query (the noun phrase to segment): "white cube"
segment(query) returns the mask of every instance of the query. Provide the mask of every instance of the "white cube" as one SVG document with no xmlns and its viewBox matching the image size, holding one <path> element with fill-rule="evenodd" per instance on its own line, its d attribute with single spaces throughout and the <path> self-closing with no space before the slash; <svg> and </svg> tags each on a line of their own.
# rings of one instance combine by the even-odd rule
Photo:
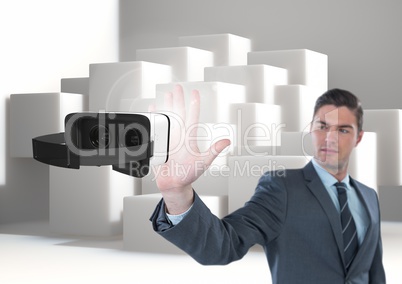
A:
<svg viewBox="0 0 402 284">
<path fill-rule="evenodd" d="M 62 78 L 60 88 L 62 93 L 73 93 L 85 95 L 84 100 L 83 108 L 84 110 L 88 110 L 89 102 L 89 78 L 87 77 L 85 78 Z"/>
<path fill-rule="evenodd" d="M 182 251 L 176 247 L 155 232 L 149 219 L 162 196 L 161 194 L 149 194 L 145 195 L 135 196 L 124 198 L 124 232 L 123 236 L 124 244 L 124 249 L 134 251 L 164 253 L 179 253 Z M 227 196 L 202 196 L 201 194 L 200 199 L 206 204 L 213 214 L 221 218 L 227 214 Z"/>
<path fill-rule="evenodd" d="M 377 146 L 377 133 L 371 132 L 365 132 L 361 141 L 357 147 L 353 151 L 350 158 L 348 171 L 351 177 L 361 182 L 366 185 L 378 190 L 378 186 L 377 169 L 378 165 Z"/>
<path fill-rule="evenodd" d="M 82 94 L 84 95 L 89 95 L 89 79 L 88 77 L 85 77 L 81 78 L 62 78 L 60 84 L 61 92 L 72 93 Z"/>
<path fill-rule="evenodd" d="M 231 170 L 231 175 L 228 182 L 229 198 L 229 213 L 230 213 L 242 207 L 251 197 L 254 194 L 258 181 L 263 174 L 268 171 L 277 171 L 277 175 L 281 175 L 285 169 L 303 168 L 309 161 L 311 158 L 302 156 L 239 156 L 229 158 L 229 166 Z"/>
<path fill-rule="evenodd" d="M 385 186 L 397 186 L 402 185 L 402 150 L 401 146 L 402 140 L 402 110 L 396 109 L 390 109 L 386 110 L 365 110 L 364 115 L 364 130 L 377 133 L 377 145 L 378 163 L 377 167 L 378 171 L 378 185 Z"/>
<path fill-rule="evenodd" d="M 286 50 L 266 51 L 250 52 L 248 55 L 248 64 L 265 64 L 284 68 L 288 70 L 288 84 L 298 84 L 305 85 L 314 89 L 320 94 L 324 93 L 328 88 L 328 57 L 327 55 L 310 50 L 304 49 L 297 49 L 295 50 Z"/>
<path fill-rule="evenodd" d="M 140 180 L 127 175 L 122 174 L 112 170 L 111 166 L 93 167 L 82 167 L 78 170 L 61 168 L 50 166 L 50 182 L 49 186 L 50 198 L 50 230 L 56 233 L 87 236 L 110 236 L 122 234 L 123 230 L 123 223 L 122 219 L 123 209 L 123 197 L 141 194 L 141 185 Z"/>
<path fill-rule="evenodd" d="M 236 140 L 238 146 L 250 147 L 259 146 L 279 146 L 281 143 L 281 132 L 285 125 L 281 123 L 281 107 L 276 105 L 263 104 L 259 103 L 245 103 L 241 104 L 231 104 L 231 123 L 236 125 L 238 138 Z"/>
<path fill-rule="evenodd" d="M 32 139 L 42 135 L 64 132 L 64 120 L 66 115 L 70 113 L 83 111 L 84 100 L 85 96 L 81 94 L 61 93 L 34 93 L 30 94 L 12 94 L 10 97 L 10 153 L 11 157 L 33 157 L 32 146 Z"/>
<path fill-rule="evenodd" d="M 153 62 L 168 65 L 172 67 L 172 82 L 187 81 L 204 81 L 204 68 L 206 67 L 213 66 L 213 53 L 209 51 L 191 47 L 172 47 L 170 48 L 140 49 L 136 51 L 136 60 Z"/>
<path fill-rule="evenodd" d="M 281 132 L 281 139 L 280 154 L 287 156 L 314 156 L 314 151 L 312 143 L 311 135 L 308 128 L 305 132 L 289 132 L 285 131 Z"/>
<path fill-rule="evenodd" d="M 154 98 L 142 99 L 144 98 L 139 98 L 132 100 L 130 103 L 129 111 L 132 112 L 150 112 L 156 104 L 156 99 Z"/>
<path fill-rule="evenodd" d="M 284 85 L 280 86 L 275 86 L 275 98 L 274 103 L 281 106 L 281 110 L 282 123 L 286 124 L 284 131 L 291 132 L 297 131 L 296 132 L 308 130 L 311 120 L 312 122 L 313 113 L 315 102 L 319 95 L 315 90 L 303 85 Z"/>
<path fill-rule="evenodd" d="M 205 68 L 205 81 L 218 81 L 243 85 L 246 87 L 246 102 L 253 103 L 261 103 L 274 104 L 274 85 L 284 85 L 288 83 L 287 76 L 287 69 L 265 65 L 247 65 L 245 66 L 226 66 Z"/>
<path fill-rule="evenodd" d="M 211 35 L 205 35 L 187 36 L 179 37 L 179 44 L 182 46 L 188 46 L 206 50 L 213 52 L 214 56 L 214 66 L 226 66 L 243 65 L 247 65 L 247 53 L 251 51 L 251 40 L 243 37 L 231 34 L 213 34 Z"/>
<path fill-rule="evenodd" d="M 229 123 L 230 119 L 230 105 L 234 103 L 242 103 L 246 102 L 245 87 L 242 85 L 218 82 L 182 82 L 178 83 L 183 87 L 187 111 L 189 110 L 190 98 L 192 90 L 198 90 L 200 95 L 200 110 L 199 121 L 202 123 Z M 176 84 L 161 84 L 156 86 L 156 106 L 158 110 L 164 110 L 164 98 L 165 94 L 172 91 Z"/>
<path fill-rule="evenodd" d="M 162 173 L 157 171 L 160 170 L 161 170 L 160 167 L 154 167 L 153 169 L 154 171 L 152 171 L 146 176 L 142 178 L 141 177 L 141 182 L 142 194 L 145 195 L 158 193 L 160 192 L 156 184 L 156 180 L 155 173 L 153 172 L 156 171 L 156 174 Z"/>
<path fill-rule="evenodd" d="M 127 62 L 105 63 L 90 64 L 89 95 L 89 111 L 130 111 L 130 109 L 137 99 L 144 99 L 155 98 L 155 88 L 156 84 L 171 82 L 171 66 L 147 62 L 136 62 Z"/>
</svg>

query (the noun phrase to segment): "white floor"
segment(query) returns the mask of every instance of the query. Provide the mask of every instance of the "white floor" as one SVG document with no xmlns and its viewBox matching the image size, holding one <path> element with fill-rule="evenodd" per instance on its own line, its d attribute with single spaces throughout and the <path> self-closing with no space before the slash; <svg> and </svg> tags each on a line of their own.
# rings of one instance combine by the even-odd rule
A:
<svg viewBox="0 0 402 284">
<path fill-rule="evenodd" d="M 122 250 L 122 237 L 108 238 L 76 238 L 62 237 L 49 234 L 47 223 L 43 222 L 26 224 L 0 225 L 0 283 L 9 284 L 30 284 L 35 283 L 46 284 L 115 283 L 121 284 L 128 283 L 187 283 L 254 283 L 271 283 L 268 267 L 263 252 L 258 250 L 252 250 L 241 260 L 226 266 L 201 266 L 189 257 L 185 255 L 173 255 L 130 252 Z M 387 275 L 387 283 L 392 284 L 402 283 L 402 223 L 391 223 L 385 222 L 383 227 L 384 263 Z"/>
</svg>

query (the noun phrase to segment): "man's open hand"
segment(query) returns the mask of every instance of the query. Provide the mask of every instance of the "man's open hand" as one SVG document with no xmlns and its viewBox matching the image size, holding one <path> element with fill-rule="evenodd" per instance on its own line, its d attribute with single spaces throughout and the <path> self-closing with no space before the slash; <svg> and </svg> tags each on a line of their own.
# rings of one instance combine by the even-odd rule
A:
<svg viewBox="0 0 402 284">
<path fill-rule="evenodd" d="M 198 129 L 200 106 L 200 96 L 197 90 L 192 91 L 190 100 L 189 111 L 186 113 L 185 100 L 183 89 L 180 85 L 176 85 L 173 92 L 165 94 L 165 109 L 170 118 L 170 129 L 169 160 L 164 164 L 159 166 L 155 172 L 157 185 L 162 194 L 169 213 L 174 214 L 179 214 L 187 210 L 191 205 L 193 201 L 193 192 L 191 184 L 199 178 L 211 164 L 216 157 L 230 144 L 230 140 L 226 139 L 219 140 L 215 143 L 206 151 L 200 152 L 196 139 Z"/>
</svg>

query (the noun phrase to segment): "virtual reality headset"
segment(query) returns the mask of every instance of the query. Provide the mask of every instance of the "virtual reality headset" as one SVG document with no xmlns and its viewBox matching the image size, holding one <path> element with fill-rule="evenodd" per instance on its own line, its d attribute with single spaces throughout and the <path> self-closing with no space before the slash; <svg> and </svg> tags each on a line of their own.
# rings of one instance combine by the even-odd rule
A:
<svg viewBox="0 0 402 284">
<path fill-rule="evenodd" d="M 142 178 L 148 174 L 151 166 L 165 163 L 168 159 L 170 121 L 168 116 L 160 113 L 130 113 L 102 112 L 98 113 L 90 112 L 68 114 L 65 118 L 65 132 L 40 136 L 32 139 L 33 147 L 33 157 L 40 162 L 54 166 L 77 169 L 81 166 L 97 166 L 112 165 L 113 170 L 135 177 Z"/>
</svg>

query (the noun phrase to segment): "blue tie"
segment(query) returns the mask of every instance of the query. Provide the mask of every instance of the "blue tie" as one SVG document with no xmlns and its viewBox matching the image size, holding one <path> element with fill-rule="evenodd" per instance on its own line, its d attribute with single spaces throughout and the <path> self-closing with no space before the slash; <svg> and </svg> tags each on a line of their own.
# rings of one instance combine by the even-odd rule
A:
<svg viewBox="0 0 402 284">
<path fill-rule="evenodd" d="M 348 270 L 357 252 L 358 248 L 358 242 L 357 235 L 356 226 L 349 208 L 348 203 L 346 191 L 347 187 L 345 183 L 334 183 L 335 187 L 337 188 L 338 194 L 338 198 L 340 206 L 340 210 L 342 230 L 344 249 L 345 266 L 347 270 Z"/>
</svg>

